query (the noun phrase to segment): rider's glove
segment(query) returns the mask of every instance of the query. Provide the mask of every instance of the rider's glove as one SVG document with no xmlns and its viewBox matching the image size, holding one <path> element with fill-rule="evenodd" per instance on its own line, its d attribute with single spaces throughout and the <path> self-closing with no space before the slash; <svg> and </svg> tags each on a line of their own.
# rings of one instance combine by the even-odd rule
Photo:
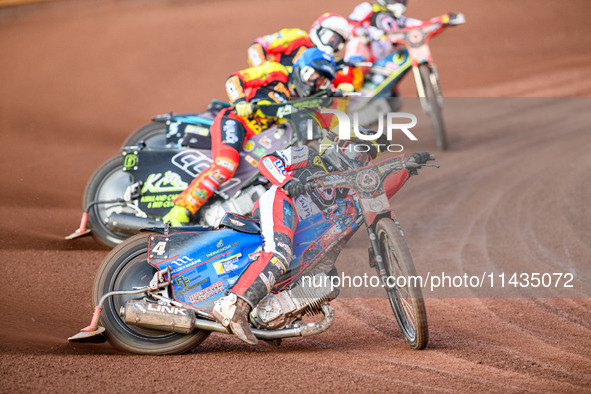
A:
<svg viewBox="0 0 591 394">
<path fill-rule="evenodd" d="M 300 195 L 306 193 L 306 188 L 305 184 L 300 181 L 300 180 L 296 178 L 292 178 L 292 179 L 288 181 L 284 186 L 283 184 L 283 188 L 289 196 L 293 198 Z"/>
<path fill-rule="evenodd" d="M 249 117 L 253 112 L 253 108 L 252 104 L 246 101 L 241 101 L 235 105 L 235 110 L 239 117 Z"/>
<path fill-rule="evenodd" d="M 338 85 L 337 90 L 341 92 L 343 94 L 351 93 L 355 91 L 353 84 L 344 82 Z"/>
<path fill-rule="evenodd" d="M 431 157 L 430 153 L 426 152 L 416 152 L 412 154 L 411 158 L 418 164 L 425 164 L 427 161 L 432 160 Z"/>
</svg>

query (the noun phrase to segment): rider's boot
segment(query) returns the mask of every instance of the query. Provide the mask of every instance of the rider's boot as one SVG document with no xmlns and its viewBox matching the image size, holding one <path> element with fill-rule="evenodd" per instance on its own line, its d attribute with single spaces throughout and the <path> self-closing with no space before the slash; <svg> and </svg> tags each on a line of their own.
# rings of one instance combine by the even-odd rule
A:
<svg viewBox="0 0 591 394">
<path fill-rule="evenodd" d="M 216 301 L 212 312 L 217 321 L 227 328 L 242 341 L 250 345 L 255 345 L 259 342 L 252 332 L 250 328 L 248 317 L 251 307 L 244 299 L 238 297 L 235 293 L 230 292 Z"/>
<path fill-rule="evenodd" d="M 174 227 L 185 226 L 189 224 L 191 219 L 191 212 L 183 206 L 175 205 L 162 219 L 163 223 L 169 222 L 173 228 Z"/>
</svg>

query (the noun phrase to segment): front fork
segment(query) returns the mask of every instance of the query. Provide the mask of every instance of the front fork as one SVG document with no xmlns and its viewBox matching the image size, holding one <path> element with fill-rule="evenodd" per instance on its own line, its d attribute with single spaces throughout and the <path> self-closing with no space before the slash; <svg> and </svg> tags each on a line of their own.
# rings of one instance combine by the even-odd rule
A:
<svg viewBox="0 0 591 394">
<path fill-rule="evenodd" d="M 368 251 L 369 252 L 370 262 L 369 260 L 370 267 L 373 267 L 377 269 L 378 274 L 382 281 L 382 284 L 386 287 L 388 282 L 387 281 L 387 274 L 384 263 L 382 255 L 381 255 L 377 241 L 377 236 L 376 236 L 372 226 L 367 226 L 367 229 L 371 245 Z"/>
<path fill-rule="evenodd" d="M 429 101 L 427 99 L 427 95 L 425 85 L 427 83 L 431 84 L 436 95 L 439 106 L 442 107 L 443 105 L 443 100 L 437 72 L 434 65 L 426 63 L 431 71 L 429 75 L 430 81 L 424 81 L 420 73 L 419 66 L 415 65 L 412 66 L 412 69 L 416 84 L 417 94 L 420 100 L 421 106 L 424 112 L 428 114 L 431 109 Z"/>
</svg>

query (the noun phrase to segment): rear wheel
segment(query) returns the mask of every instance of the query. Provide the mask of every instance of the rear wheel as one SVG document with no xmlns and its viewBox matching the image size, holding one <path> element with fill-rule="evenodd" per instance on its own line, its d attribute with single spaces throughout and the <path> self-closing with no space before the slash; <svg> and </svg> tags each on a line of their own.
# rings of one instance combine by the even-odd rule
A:
<svg viewBox="0 0 591 394">
<path fill-rule="evenodd" d="M 131 175 L 123 171 L 123 159 L 120 154 L 108 160 L 97 169 L 90 179 L 86 187 L 83 200 L 83 209 L 86 209 L 91 202 L 100 201 L 110 201 L 122 198 L 128 186 L 132 185 L 132 180 Z M 104 203 L 94 205 L 89 209 L 88 227 L 92 230 L 91 234 L 98 242 L 109 247 L 114 247 L 130 236 L 129 234 L 115 232 L 109 229 L 106 222 L 110 214 L 114 212 L 134 214 L 135 211 L 129 206 L 123 203 Z"/>
<path fill-rule="evenodd" d="M 195 347 L 207 338 L 210 332 L 199 330 L 187 335 L 126 325 L 118 313 L 128 300 L 134 299 L 150 301 L 150 297 L 145 293 L 134 295 L 121 295 L 109 297 L 104 303 L 101 318 L 101 325 L 105 327 L 105 334 L 109 342 L 115 347 L 124 351 L 140 354 L 158 355 L 183 353 Z M 149 234 L 137 234 L 111 251 L 100 267 L 95 279 L 93 289 L 93 301 L 96 306 L 100 299 L 105 293 L 116 290 L 130 290 L 146 286 L 154 276 L 156 269 L 147 262 L 148 252 L 148 240 Z"/>
<path fill-rule="evenodd" d="M 428 341 L 428 327 L 426 314 L 420 283 L 411 279 L 417 277 L 413 261 L 399 225 L 390 218 L 381 218 L 376 225 L 376 233 L 379 249 L 382 256 L 388 279 L 385 289 L 398 324 L 407 342 L 413 349 L 418 350 L 424 349 Z M 404 287 L 397 285 L 405 285 Z"/>
<path fill-rule="evenodd" d="M 425 91 L 427 103 L 427 111 L 431 121 L 435 136 L 436 144 L 440 150 L 447 150 L 448 146 L 445 128 L 442 116 L 441 99 L 437 78 L 427 63 L 419 65 L 419 70 Z"/>
<path fill-rule="evenodd" d="M 124 142 L 123 147 L 130 146 L 137 146 L 140 141 L 143 141 L 147 147 L 154 149 L 165 148 L 167 143 L 166 138 L 166 125 L 163 123 L 155 122 L 151 122 L 135 130 Z"/>
</svg>

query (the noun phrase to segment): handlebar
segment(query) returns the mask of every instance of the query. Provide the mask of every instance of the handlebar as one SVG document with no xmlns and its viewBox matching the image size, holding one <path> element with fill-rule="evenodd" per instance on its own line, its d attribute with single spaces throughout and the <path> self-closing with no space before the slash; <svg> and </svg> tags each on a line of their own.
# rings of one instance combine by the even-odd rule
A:
<svg viewBox="0 0 591 394">
<path fill-rule="evenodd" d="M 409 158 L 404 160 L 402 164 L 392 168 L 391 172 L 404 169 L 412 175 L 417 174 L 417 170 L 422 167 L 431 167 L 440 168 L 440 164 L 431 164 L 426 162 L 435 160 L 435 155 L 427 152 L 416 152 Z M 306 180 L 306 188 L 308 191 L 320 186 L 318 181 L 334 174 L 335 173 L 321 173 L 310 176 Z M 350 171 L 362 171 L 368 167 L 360 167 L 360 168 L 349 170 Z"/>
</svg>

